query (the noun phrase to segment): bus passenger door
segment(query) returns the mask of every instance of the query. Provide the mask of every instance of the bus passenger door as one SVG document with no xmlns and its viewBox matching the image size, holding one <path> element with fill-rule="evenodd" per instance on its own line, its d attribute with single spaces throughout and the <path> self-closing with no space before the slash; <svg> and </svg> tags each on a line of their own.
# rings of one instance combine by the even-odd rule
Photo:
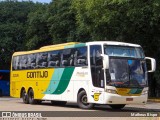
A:
<svg viewBox="0 0 160 120">
<path fill-rule="evenodd" d="M 103 102 L 103 94 L 102 94 L 104 91 L 104 72 L 102 68 L 103 68 L 102 55 L 101 57 L 102 50 L 100 45 L 93 45 L 91 46 L 90 47 L 90 59 L 91 71 L 92 83 L 94 87 L 92 89 L 92 95 L 93 99 L 92 99 L 94 102 L 101 103 Z"/>
</svg>

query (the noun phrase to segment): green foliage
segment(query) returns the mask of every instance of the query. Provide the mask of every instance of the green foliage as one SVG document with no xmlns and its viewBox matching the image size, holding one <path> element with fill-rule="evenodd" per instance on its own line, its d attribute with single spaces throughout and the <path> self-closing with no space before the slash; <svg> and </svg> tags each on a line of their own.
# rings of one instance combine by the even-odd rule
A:
<svg viewBox="0 0 160 120">
<path fill-rule="evenodd" d="M 62 43 L 72 41 L 80 41 L 80 42 L 108 40 L 129 42 L 134 43 L 140 44 L 144 49 L 146 56 L 150 56 L 157 59 L 157 70 L 154 74 L 151 79 L 155 79 L 156 83 L 160 86 L 160 54 L 160 21 L 160 0 L 54 0 L 49 4 L 45 4 L 29 2 L 20 2 L 7 0 L 0 2 L 0 56 L 0 62 L 2 63 L 0 67 L 9 68 L 12 55 L 14 51 L 28 50 L 33 49 L 37 49 L 42 46 L 50 44 Z"/>
<path fill-rule="evenodd" d="M 17 51 L 24 50 L 24 42 L 25 38 L 26 24 L 27 16 L 30 11 L 33 10 L 34 3 L 30 2 L 26 2 L 8 1 L 4 1 L 0 2 L 0 44 L 1 51 L 0 49 L 0 62 L 2 63 L 0 66 L 2 68 L 9 69 L 11 58 L 12 55 L 14 51 Z"/>
<path fill-rule="evenodd" d="M 30 12 L 28 16 L 28 21 L 27 19 L 28 27 L 26 33 L 26 45 L 28 49 L 37 49 L 41 47 L 42 46 L 46 45 L 51 44 L 51 36 L 49 34 L 49 30 L 47 24 L 48 15 L 46 13 L 46 7 L 47 9 L 48 5 L 41 5 L 41 7 L 39 9 L 34 12 Z"/>
<path fill-rule="evenodd" d="M 57 43 L 62 43 L 71 41 L 75 41 L 75 33 L 76 29 L 75 24 L 75 14 L 71 7 L 71 0 L 55 0 L 49 5 L 48 12 L 50 16 L 48 19 L 48 24 L 50 31 L 50 35 L 52 36 L 52 40 L 54 44 Z"/>
<path fill-rule="evenodd" d="M 76 29 L 82 33 L 89 33 L 88 38 L 89 36 L 91 41 L 98 40 L 108 40 L 121 41 L 135 43 L 142 45 L 144 49 L 146 55 L 157 59 L 157 70 L 154 76 L 156 79 L 156 83 L 160 85 L 159 79 L 160 77 L 160 56 L 159 58 L 160 50 L 160 21 L 160 2 L 157 0 L 84 0 L 86 1 L 80 0 L 75 0 L 71 3 L 76 12 L 76 21 L 78 28 Z M 154 79 L 152 75 L 152 80 Z M 160 88 L 156 88 L 160 90 Z"/>
</svg>

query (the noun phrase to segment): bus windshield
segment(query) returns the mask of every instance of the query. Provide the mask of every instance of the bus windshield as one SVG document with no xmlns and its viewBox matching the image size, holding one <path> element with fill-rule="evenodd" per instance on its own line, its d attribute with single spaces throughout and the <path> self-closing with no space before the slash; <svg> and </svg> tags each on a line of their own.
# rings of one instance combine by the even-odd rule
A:
<svg viewBox="0 0 160 120">
<path fill-rule="evenodd" d="M 147 86 L 147 72 L 146 63 L 144 59 L 144 56 L 142 48 L 138 47 L 134 47 L 118 46 L 105 46 L 104 48 L 105 54 L 109 55 L 109 70 L 110 80 L 106 78 L 107 82 L 105 82 L 109 85 L 119 87 L 132 87 L 136 88 L 143 87 Z"/>
<path fill-rule="evenodd" d="M 117 46 L 109 45 L 105 45 L 104 48 L 105 55 L 106 54 L 110 56 L 126 57 L 139 58 L 144 58 L 144 54 L 142 48 L 138 47 L 134 47 L 122 46 Z"/>
</svg>

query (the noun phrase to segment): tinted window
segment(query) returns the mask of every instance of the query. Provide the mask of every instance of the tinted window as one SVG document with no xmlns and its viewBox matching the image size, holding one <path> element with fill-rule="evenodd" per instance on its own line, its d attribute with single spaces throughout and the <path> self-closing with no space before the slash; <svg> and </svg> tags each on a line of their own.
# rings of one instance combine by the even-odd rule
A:
<svg viewBox="0 0 160 120">
<path fill-rule="evenodd" d="M 84 66 L 88 64 L 87 59 L 87 47 L 79 47 L 81 48 L 76 48 L 75 52 L 74 56 L 75 54 L 75 60 L 73 61 L 75 61 L 74 65 L 80 66 Z"/>
<path fill-rule="evenodd" d="M 48 67 L 55 67 L 60 66 L 60 51 L 51 51 L 53 52 L 49 52 L 48 55 Z"/>
<path fill-rule="evenodd" d="M 55 51 L 51 51 L 47 52 L 37 53 L 25 55 L 17 56 L 18 57 L 13 57 L 12 64 L 12 69 L 15 70 L 32 69 L 43 68 L 58 67 L 63 66 L 61 67 L 70 66 L 81 66 L 88 65 L 87 58 L 87 47 L 79 47 L 79 48 L 59 50 Z"/>
<path fill-rule="evenodd" d="M 20 64 L 19 69 L 27 69 L 27 62 L 28 60 L 27 55 L 21 55 L 23 56 L 19 56 L 20 60 Z"/>
<path fill-rule="evenodd" d="M 30 54 L 28 56 L 28 60 L 27 65 L 28 67 L 26 68 L 31 69 L 32 69 L 36 68 L 36 54 Z"/>
<path fill-rule="evenodd" d="M 99 45 L 94 45 L 90 47 L 90 55 L 91 65 L 102 65 L 102 59 L 101 55 L 102 51 L 101 50 L 101 46 Z"/>
<path fill-rule="evenodd" d="M 48 63 L 47 62 L 48 57 L 48 53 L 44 52 L 45 53 L 38 53 L 37 55 L 36 64 L 36 68 L 46 68 Z"/>
<path fill-rule="evenodd" d="M 61 65 L 64 66 L 73 66 L 74 64 L 74 51 L 73 53 L 74 49 L 66 49 L 64 50 L 63 51 L 61 57 Z"/>
<path fill-rule="evenodd" d="M 12 69 L 15 70 L 19 69 L 20 65 L 20 63 L 19 56 L 15 56 L 17 57 L 13 57 L 12 65 Z"/>
<path fill-rule="evenodd" d="M 138 47 L 131 47 L 123 46 L 119 46 L 105 45 L 104 48 L 105 55 L 106 54 L 110 56 L 126 57 L 139 58 L 144 58 L 144 54 L 142 48 Z"/>
<path fill-rule="evenodd" d="M 104 86 L 104 73 L 102 69 L 102 63 L 101 50 L 101 46 L 99 45 L 92 45 L 90 48 L 90 54 L 91 66 L 91 70 L 92 78 L 93 86 L 98 87 L 99 87 L 103 88 Z"/>
</svg>

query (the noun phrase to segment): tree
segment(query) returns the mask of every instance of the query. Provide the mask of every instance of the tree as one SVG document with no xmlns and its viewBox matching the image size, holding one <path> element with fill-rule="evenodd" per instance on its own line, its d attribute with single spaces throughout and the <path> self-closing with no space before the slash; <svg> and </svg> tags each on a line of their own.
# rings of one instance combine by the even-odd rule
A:
<svg viewBox="0 0 160 120">
<path fill-rule="evenodd" d="M 42 46 L 47 45 L 52 43 L 51 38 L 51 36 L 49 34 L 49 29 L 47 24 L 48 22 L 47 23 L 48 16 L 46 12 L 46 10 L 48 6 L 47 4 L 41 4 L 39 8 L 35 12 L 31 12 L 28 16 L 28 21 L 27 19 L 28 25 L 28 27 L 26 33 L 26 45 L 28 49 L 37 49 L 41 47 Z"/>
<path fill-rule="evenodd" d="M 118 10 L 120 9 L 122 3 L 118 1 L 116 2 L 115 2 L 112 0 L 84 0 L 86 1 L 78 0 L 74 0 L 72 3 L 73 8 L 74 8 L 77 13 L 76 16 L 78 26 L 77 30 L 84 33 L 85 32 L 86 32 L 92 41 L 102 40 L 111 40 L 117 38 L 120 33 L 121 27 L 122 27 L 120 23 L 121 23 L 121 19 L 118 18 L 121 17 Z"/>
<path fill-rule="evenodd" d="M 34 3 L 32 2 L 26 2 L 8 1 L 1 1 L 0 4 L 0 42 L 0 63 L 1 61 L 0 68 L 3 69 L 9 69 L 10 67 L 11 57 L 14 52 L 17 51 L 25 50 L 25 33 L 27 26 L 26 22 L 27 20 L 27 16 L 30 11 L 34 11 L 35 7 Z"/>
<path fill-rule="evenodd" d="M 50 35 L 52 36 L 52 40 L 54 44 L 57 43 L 62 43 L 72 41 L 76 41 L 76 37 L 75 33 L 76 31 L 75 20 L 75 14 L 71 7 L 71 1 L 69 0 L 54 0 L 49 6 L 48 12 L 50 16 L 48 20 L 48 24 L 50 28 Z"/>
<path fill-rule="evenodd" d="M 88 34 L 89 40 L 108 40 L 121 41 L 135 43 L 140 44 L 144 49 L 146 55 L 149 56 L 156 58 L 158 62 L 157 67 L 158 69 L 155 74 L 150 77 L 150 80 L 155 78 L 156 76 L 156 81 L 159 87 L 160 85 L 160 81 L 159 83 L 160 74 L 159 76 L 160 70 L 160 66 L 159 62 L 160 58 L 159 56 L 160 50 L 159 46 L 160 42 L 160 8 L 160 2 L 157 0 L 84 0 L 86 1 L 80 0 L 75 0 L 71 3 L 73 7 L 77 13 L 76 16 L 78 27 L 77 29 L 82 33 L 84 33 Z M 160 92 L 160 88 L 157 88 L 159 91 Z"/>
</svg>

